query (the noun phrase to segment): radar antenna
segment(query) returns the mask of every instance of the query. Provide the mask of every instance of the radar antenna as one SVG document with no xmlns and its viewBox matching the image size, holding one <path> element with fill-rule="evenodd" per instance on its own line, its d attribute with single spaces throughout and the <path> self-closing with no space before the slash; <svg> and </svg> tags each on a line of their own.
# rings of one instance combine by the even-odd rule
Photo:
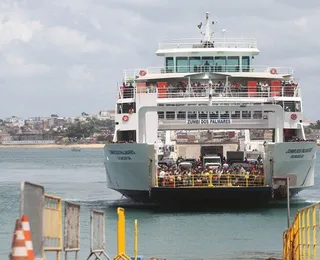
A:
<svg viewBox="0 0 320 260">
<path fill-rule="evenodd" d="M 210 22 L 209 17 L 209 12 L 206 12 L 205 30 L 205 32 L 203 32 L 201 31 L 201 34 L 204 35 L 204 42 L 210 42 L 212 41 L 212 37 L 214 33 L 213 28 L 214 24 L 218 22 L 214 21 Z M 199 29 L 201 30 L 202 26 L 202 21 L 198 26 Z"/>
</svg>

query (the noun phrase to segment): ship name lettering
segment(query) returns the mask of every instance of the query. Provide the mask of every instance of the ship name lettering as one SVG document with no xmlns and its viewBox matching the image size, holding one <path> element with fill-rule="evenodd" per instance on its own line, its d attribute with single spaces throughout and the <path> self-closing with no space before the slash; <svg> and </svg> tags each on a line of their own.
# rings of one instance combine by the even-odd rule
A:
<svg viewBox="0 0 320 260">
<path fill-rule="evenodd" d="M 189 124 L 231 124 L 231 120 L 229 119 L 188 119 L 186 123 Z"/>
<path fill-rule="evenodd" d="M 307 148 L 309 149 L 288 149 L 286 153 L 291 154 L 307 153 L 311 152 L 312 150 L 312 148 Z M 292 156 L 291 158 L 293 158 Z"/>
<path fill-rule="evenodd" d="M 302 154 L 294 154 L 296 155 L 291 155 L 290 158 L 295 159 L 302 158 L 305 156 Z"/>
<path fill-rule="evenodd" d="M 126 160 L 131 160 L 131 157 L 129 156 L 117 156 L 118 160 L 123 160 L 121 161 Z"/>
<path fill-rule="evenodd" d="M 117 150 L 109 150 L 109 153 L 112 155 L 133 155 L 136 153 L 132 150 L 123 150 L 125 151 Z"/>
</svg>

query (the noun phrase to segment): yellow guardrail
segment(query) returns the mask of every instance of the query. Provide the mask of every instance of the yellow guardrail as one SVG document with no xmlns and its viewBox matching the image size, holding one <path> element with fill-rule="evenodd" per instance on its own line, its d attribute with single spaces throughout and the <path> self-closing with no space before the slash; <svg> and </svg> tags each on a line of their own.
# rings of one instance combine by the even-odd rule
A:
<svg viewBox="0 0 320 260">
<path fill-rule="evenodd" d="M 283 260 L 289 260 L 296 259 L 303 260 L 307 259 L 309 260 L 318 259 L 317 249 L 320 245 L 320 234 L 318 234 L 320 226 L 320 203 L 318 203 L 299 210 L 290 228 L 283 233 Z"/>
<path fill-rule="evenodd" d="M 246 174 L 224 174 L 220 175 L 216 174 L 211 174 L 195 174 L 173 175 L 168 175 L 161 177 L 156 174 L 156 187 L 184 187 L 186 188 L 191 187 L 251 187 L 260 187 L 265 185 L 264 180 L 264 175 Z"/>
<path fill-rule="evenodd" d="M 46 259 L 46 251 L 56 251 L 56 260 L 60 260 L 61 256 L 63 236 L 62 233 L 62 201 L 60 197 L 45 194 L 44 218 L 44 243 L 45 241 L 44 250 L 44 259 Z"/>
</svg>

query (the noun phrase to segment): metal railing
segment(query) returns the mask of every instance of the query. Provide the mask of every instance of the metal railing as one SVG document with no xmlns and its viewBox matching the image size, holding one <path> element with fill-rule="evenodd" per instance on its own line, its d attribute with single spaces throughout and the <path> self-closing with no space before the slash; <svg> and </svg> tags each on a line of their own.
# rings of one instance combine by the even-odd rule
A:
<svg viewBox="0 0 320 260">
<path fill-rule="evenodd" d="M 183 39 L 169 40 L 166 42 L 159 43 L 159 50 L 169 49 L 176 48 L 257 48 L 257 43 L 256 39 L 252 38 L 216 38 L 211 42 L 204 42 L 203 39 L 197 38 L 191 38 L 187 39 Z"/>
<path fill-rule="evenodd" d="M 210 94 L 214 98 L 225 97 L 244 98 L 253 97 L 257 98 L 282 97 L 299 97 L 300 95 L 299 87 L 297 85 L 274 87 L 276 88 L 270 87 L 266 88 L 262 92 L 257 86 L 256 91 L 250 89 L 252 88 L 247 86 L 242 86 L 238 88 L 214 85 L 210 91 L 209 86 L 205 85 L 200 87 L 188 87 L 184 89 L 180 87 L 168 87 L 165 89 L 159 89 L 155 86 L 151 87 L 136 87 L 123 89 L 119 89 L 119 93 L 118 98 L 121 99 L 135 98 L 137 93 L 146 93 L 153 94 L 157 93 L 159 98 L 182 98 L 209 97 Z M 277 88 L 277 91 L 274 89 Z"/>
<path fill-rule="evenodd" d="M 223 175 L 215 174 L 211 174 L 199 174 L 167 175 L 163 177 L 156 175 L 156 187 L 173 187 L 171 188 L 179 187 L 185 187 L 183 188 L 192 187 L 204 187 L 208 188 L 221 187 L 231 187 L 235 188 L 240 187 L 259 187 L 264 186 L 264 174 L 221 174 Z"/>
<path fill-rule="evenodd" d="M 275 67 L 263 65 L 249 65 L 251 66 L 242 65 L 242 67 L 235 65 L 218 65 L 212 64 L 208 65 L 202 64 L 203 65 L 181 66 L 155 67 L 149 67 L 134 69 L 130 69 L 124 70 L 123 74 L 125 82 L 136 80 L 134 79 L 148 77 L 149 75 L 158 74 L 182 73 L 186 74 L 191 73 L 203 73 L 207 72 L 218 73 L 232 73 L 241 72 L 245 73 L 255 72 L 266 73 L 270 73 L 270 76 L 279 74 L 282 75 L 293 75 L 293 67 Z M 275 69 L 274 74 L 271 73 L 273 68 Z"/>
<path fill-rule="evenodd" d="M 317 252 L 317 250 L 320 245 L 320 234 L 318 234 L 320 226 L 320 203 L 318 203 L 299 210 L 290 228 L 283 233 L 283 260 L 296 259 L 302 260 L 307 259 L 319 259 Z"/>
</svg>

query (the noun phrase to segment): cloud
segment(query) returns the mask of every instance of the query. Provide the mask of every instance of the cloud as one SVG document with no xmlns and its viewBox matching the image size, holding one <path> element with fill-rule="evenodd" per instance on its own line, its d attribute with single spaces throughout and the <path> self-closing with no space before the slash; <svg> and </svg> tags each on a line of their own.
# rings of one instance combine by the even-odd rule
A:
<svg viewBox="0 0 320 260">
<path fill-rule="evenodd" d="M 22 57 L 17 55 L 9 54 L 4 54 L 3 57 L 4 57 L 4 61 L 3 63 L 4 65 L 0 73 L 1 77 L 15 77 L 13 78 L 22 77 L 32 77 L 41 75 L 50 72 L 50 67 L 44 64 L 36 63 L 32 63 L 27 61 Z"/>
<path fill-rule="evenodd" d="M 91 71 L 88 70 L 86 65 L 74 65 L 68 72 L 69 77 L 73 80 L 80 81 L 93 81 L 94 79 L 94 77 Z"/>
<path fill-rule="evenodd" d="M 107 45 L 102 42 L 98 40 L 89 40 L 87 36 L 81 32 L 64 27 L 54 27 L 50 28 L 46 31 L 46 35 L 48 44 L 52 44 L 58 47 L 63 51 L 67 53 L 77 52 L 81 52 L 86 53 L 102 51 L 106 49 Z"/>
<path fill-rule="evenodd" d="M 320 91 L 316 87 L 318 82 L 320 39 L 317 33 L 320 20 L 320 2 L 316 0 L 308 0 L 308 3 L 297 0 L 288 1 L 284 0 L 232 0 L 225 2 L 214 3 L 209 0 L 204 0 L 200 3 L 191 1 L 145 0 L 93 0 L 13 1 L 0 1 L 0 79 L 3 83 L 0 88 L 6 90 L 7 96 L 0 105 L 0 117 L 12 114 L 24 116 L 36 115 L 41 111 L 46 114 L 57 113 L 70 116 L 77 111 L 93 112 L 114 107 L 117 87 L 117 83 L 122 81 L 123 69 L 164 66 L 163 59 L 155 56 L 158 44 L 162 39 L 193 38 L 201 36 L 196 25 L 204 19 L 204 13 L 209 11 L 211 16 L 217 21 L 215 37 L 221 37 L 221 29 L 227 29 L 226 37 L 256 37 L 261 54 L 254 61 L 255 65 L 294 67 L 296 74 L 301 79 L 305 114 L 315 119 L 318 117 L 316 106 Z M 12 102 L 24 103 L 31 89 L 37 89 L 32 95 L 39 99 L 47 99 L 46 102 L 17 106 L 13 106 Z M 55 100 L 59 100 L 58 108 Z"/>
</svg>

